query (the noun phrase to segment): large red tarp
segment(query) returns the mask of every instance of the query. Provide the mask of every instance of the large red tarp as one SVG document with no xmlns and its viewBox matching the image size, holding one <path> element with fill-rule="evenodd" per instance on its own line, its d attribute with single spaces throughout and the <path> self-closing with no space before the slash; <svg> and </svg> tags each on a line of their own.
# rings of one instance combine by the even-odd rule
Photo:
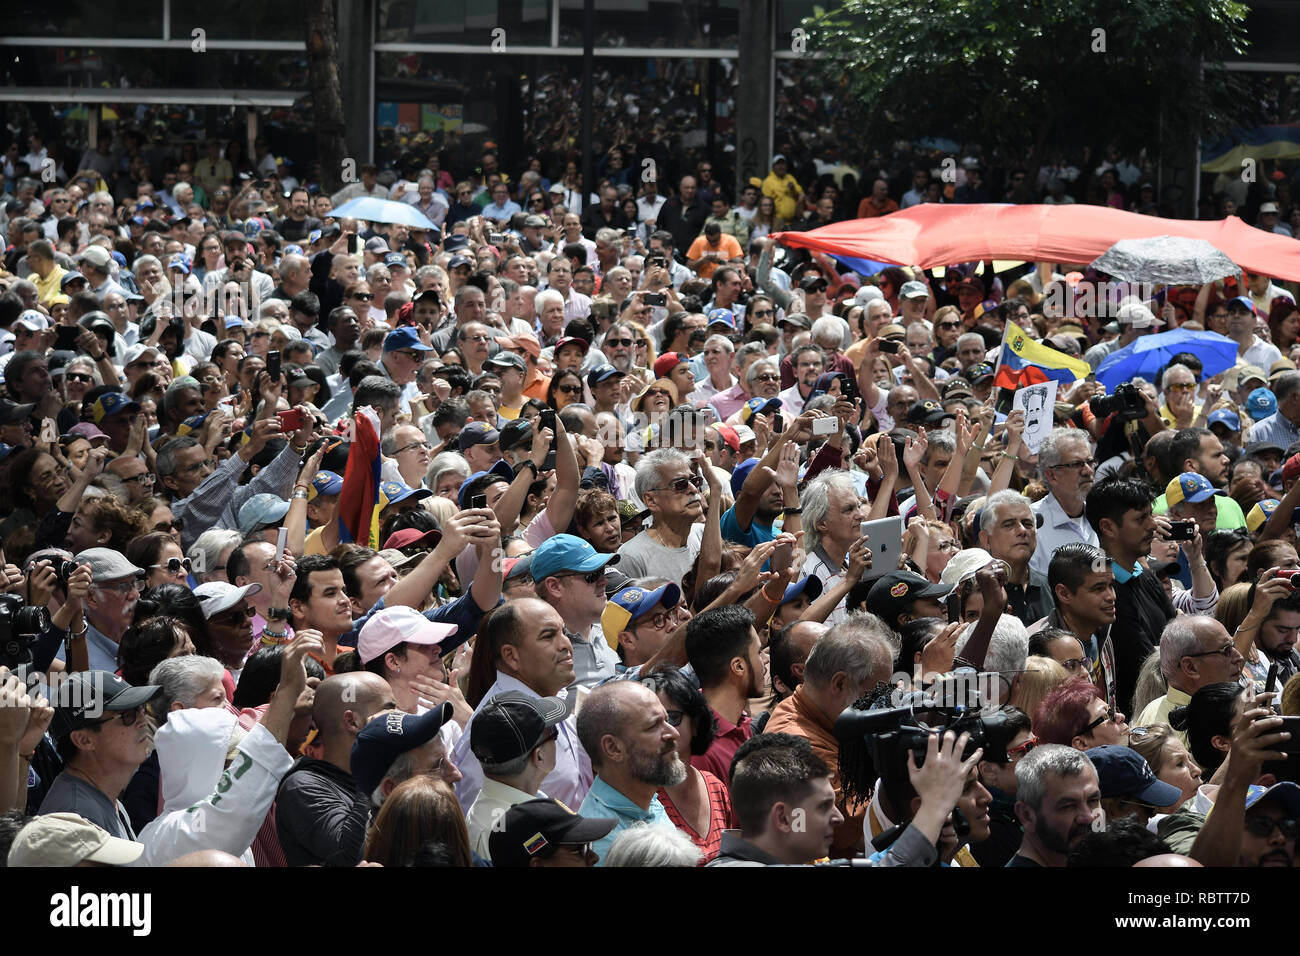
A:
<svg viewBox="0 0 1300 956">
<path fill-rule="evenodd" d="M 785 245 L 841 256 L 933 268 L 958 263 L 988 259 L 1090 263 L 1118 240 L 1168 235 L 1202 239 L 1211 243 L 1248 272 L 1286 279 L 1300 279 L 1300 241 L 1251 227 L 1235 216 L 1213 221 L 1181 220 L 1147 216 L 1094 205 L 922 204 L 883 217 L 840 222 L 811 231 L 774 233 L 774 237 Z"/>
</svg>

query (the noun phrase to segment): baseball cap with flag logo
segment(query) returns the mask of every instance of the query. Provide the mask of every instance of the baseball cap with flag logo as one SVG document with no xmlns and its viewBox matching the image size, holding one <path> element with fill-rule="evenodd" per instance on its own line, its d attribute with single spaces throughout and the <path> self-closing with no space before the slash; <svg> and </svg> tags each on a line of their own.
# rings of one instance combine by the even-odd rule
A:
<svg viewBox="0 0 1300 956">
<path fill-rule="evenodd" d="M 98 397 L 91 407 L 91 415 L 94 423 L 98 424 L 110 417 L 119 413 L 140 411 L 140 405 L 121 392 L 107 392 Z"/>
<path fill-rule="evenodd" d="M 343 478 L 333 471 L 323 470 L 310 480 L 306 498 L 309 502 L 321 495 L 337 495 L 341 493 L 343 485 Z"/>
<path fill-rule="evenodd" d="M 612 649 L 617 649 L 621 632 L 629 629 L 633 622 L 660 607 L 666 610 L 676 607 L 681 597 L 680 587 L 670 582 L 656 589 L 646 589 L 635 585 L 622 588 L 610 597 L 601 616 L 601 625 L 607 642 Z"/>
<path fill-rule="evenodd" d="M 397 481 L 386 481 L 381 483 L 378 507 L 380 511 L 392 505 L 411 500 L 419 501 L 432 496 L 434 491 L 424 488 L 413 488 Z"/>
<path fill-rule="evenodd" d="M 1216 495 L 1223 495 L 1224 492 L 1214 487 L 1206 477 L 1194 472 L 1185 472 L 1170 482 L 1166 489 L 1166 504 L 1171 508 L 1180 503 L 1185 502 L 1195 504 L 1203 502 Z"/>
<path fill-rule="evenodd" d="M 1277 400 L 1273 392 L 1267 388 L 1259 387 L 1249 393 L 1246 403 L 1246 409 L 1252 420 L 1259 421 L 1272 415 L 1277 412 Z"/>
<path fill-rule="evenodd" d="M 780 398 L 768 398 L 756 397 L 748 400 L 740 410 L 741 421 L 747 424 L 758 414 L 780 412 L 783 406 Z"/>
<path fill-rule="evenodd" d="M 1268 521 L 1272 516 L 1280 502 L 1276 499 L 1267 499 L 1254 505 L 1246 515 L 1246 522 L 1248 530 L 1253 534 L 1258 532 Z"/>
</svg>

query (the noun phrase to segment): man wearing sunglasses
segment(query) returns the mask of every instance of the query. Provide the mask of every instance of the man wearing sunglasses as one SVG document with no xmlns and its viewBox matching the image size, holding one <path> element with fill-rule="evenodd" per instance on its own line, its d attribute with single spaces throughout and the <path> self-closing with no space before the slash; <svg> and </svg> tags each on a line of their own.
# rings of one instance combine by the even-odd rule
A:
<svg viewBox="0 0 1300 956">
<path fill-rule="evenodd" d="M 134 687 L 105 669 L 73 673 L 55 686 L 52 701 L 56 711 L 50 729 L 66 767 L 53 782 L 40 807 L 40 814 L 63 812 L 75 813 L 121 839 L 136 839 L 126 810 L 118 798 L 152 749 L 152 733 L 143 707 L 161 690 L 156 686 Z"/>
<path fill-rule="evenodd" d="M 992 802 L 988 808 L 989 819 L 989 836 L 986 840 L 970 845 L 972 856 L 981 867 L 1004 867 L 1014 855 L 1023 837 L 1023 831 L 1014 811 L 1017 791 L 1016 765 L 1037 746 L 1037 738 L 1033 735 L 1029 716 L 1011 707 L 1006 712 L 1005 730 L 1009 735 L 1004 749 L 1005 761 L 991 758 L 1004 756 L 986 751 L 978 766 L 979 780 L 992 797 Z"/>
<path fill-rule="evenodd" d="M 632 578 L 655 575 L 679 584 L 694 563 L 702 547 L 704 526 L 698 520 L 704 515 L 705 503 L 701 492 L 704 480 L 694 469 L 690 457 L 674 449 L 660 449 L 642 457 L 636 467 L 636 492 L 653 518 L 653 525 L 619 548 L 620 571 Z M 720 489 L 711 469 L 708 473 L 711 498 L 720 504 Z"/>
</svg>

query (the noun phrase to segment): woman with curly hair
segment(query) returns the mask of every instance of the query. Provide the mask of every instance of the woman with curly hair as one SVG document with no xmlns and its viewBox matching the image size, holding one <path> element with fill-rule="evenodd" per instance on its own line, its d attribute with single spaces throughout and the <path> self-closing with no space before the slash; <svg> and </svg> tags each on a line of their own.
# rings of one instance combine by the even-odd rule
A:
<svg viewBox="0 0 1300 956">
<path fill-rule="evenodd" d="M 130 541 L 142 532 L 142 518 L 138 513 L 128 508 L 115 498 L 104 495 L 83 498 L 72 518 L 66 533 L 66 549 L 75 554 L 92 547 L 106 547 L 124 553 Z"/>
<path fill-rule="evenodd" d="M 134 686 L 146 686 L 151 670 L 165 659 L 195 653 L 195 647 L 185 622 L 178 618 L 167 616 L 159 616 L 146 619 L 127 628 L 119 642 L 117 660 L 122 678 Z"/>
</svg>

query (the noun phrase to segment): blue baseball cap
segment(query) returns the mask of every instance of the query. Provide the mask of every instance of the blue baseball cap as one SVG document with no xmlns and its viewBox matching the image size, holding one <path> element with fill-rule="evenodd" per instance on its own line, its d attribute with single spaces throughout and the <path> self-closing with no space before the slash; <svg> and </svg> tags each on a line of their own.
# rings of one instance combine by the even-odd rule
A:
<svg viewBox="0 0 1300 956">
<path fill-rule="evenodd" d="M 379 507 L 381 511 L 389 506 L 410 500 L 418 501 L 433 496 L 433 491 L 426 488 L 413 488 L 397 481 L 387 481 L 380 483 Z"/>
<path fill-rule="evenodd" d="M 748 424 L 756 414 L 778 412 L 783 408 L 780 398 L 766 398 L 756 397 L 748 400 L 740 410 L 740 416 L 743 423 Z"/>
<path fill-rule="evenodd" d="M 1250 297 L 1243 295 L 1231 299 L 1227 304 L 1227 308 L 1230 312 L 1235 305 L 1243 308 L 1252 313 L 1256 312 L 1254 304 Z"/>
<path fill-rule="evenodd" d="M 125 268 L 127 267 L 127 262 L 124 254 L 118 251 L 114 250 L 109 255 L 120 267 Z"/>
<path fill-rule="evenodd" d="M 1129 797 L 1153 807 L 1167 807 L 1179 802 L 1181 798 L 1180 789 L 1162 781 L 1155 775 L 1148 763 L 1137 751 L 1127 746 L 1109 745 L 1087 749 L 1085 753 L 1092 763 L 1096 772 L 1102 798 Z"/>
<path fill-rule="evenodd" d="M 1225 425 L 1228 429 L 1235 432 L 1240 430 L 1240 419 L 1236 412 L 1225 408 L 1212 412 L 1208 417 L 1208 424 L 1212 425 L 1217 423 Z"/>
<path fill-rule="evenodd" d="M 417 330 L 410 326 L 402 326 L 390 332 L 385 338 L 383 344 L 383 352 L 390 352 L 405 349 L 413 349 L 419 351 L 434 351 L 433 347 L 425 344 L 420 340 Z"/>
<path fill-rule="evenodd" d="M 613 377 L 617 376 L 622 377 L 626 374 L 611 365 L 607 363 L 596 366 L 587 374 L 587 383 L 589 387 L 593 387 Z"/>
<path fill-rule="evenodd" d="M 443 250 L 449 252 L 455 252 L 467 248 L 470 244 L 468 236 L 458 234 L 447 237 L 443 243 Z"/>
<path fill-rule="evenodd" d="M 383 264 L 390 267 L 397 267 L 408 268 L 408 263 L 406 257 L 401 253 L 391 252 L 383 257 Z"/>
<path fill-rule="evenodd" d="M 292 243 L 285 246 L 283 251 L 285 255 L 292 254 L 301 255 L 303 254 L 303 250 L 301 246 L 295 243 Z"/>
<path fill-rule="evenodd" d="M 465 425 L 460 432 L 457 440 L 458 448 L 462 452 L 477 444 L 490 444 L 499 442 L 500 432 L 487 423 L 479 422 L 472 422 Z"/>
<path fill-rule="evenodd" d="M 145 217 L 136 215 L 130 219 L 131 224 L 142 226 L 146 225 L 148 221 Z"/>
<path fill-rule="evenodd" d="M 1246 403 L 1246 410 L 1253 420 L 1258 421 L 1277 413 L 1277 400 L 1273 392 L 1266 388 L 1262 387 L 1254 390 L 1248 395 Z"/>
<path fill-rule="evenodd" d="M 722 324 L 733 330 L 736 328 L 736 324 L 734 315 L 731 310 L 723 308 L 716 308 L 709 312 L 707 318 L 707 326 L 711 326 L 715 324 Z"/>
<path fill-rule="evenodd" d="M 77 281 L 88 282 L 85 276 L 78 271 L 71 271 L 65 273 L 60 279 L 60 289 L 65 290 L 67 286 Z"/>
<path fill-rule="evenodd" d="M 321 237 L 321 229 L 316 229 L 309 232 L 308 241 L 309 245 L 315 244 Z"/>
<path fill-rule="evenodd" d="M 177 426 L 176 433 L 178 437 L 186 436 L 199 431 L 202 427 L 207 418 L 207 413 L 202 413 L 185 419 Z"/>
<path fill-rule="evenodd" d="M 223 317 L 224 327 L 228 329 L 236 327 L 242 327 L 246 324 L 240 315 L 227 315 Z"/>
<path fill-rule="evenodd" d="M 149 197 L 142 197 L 137 201 L 136 206 L 138 208 L 156 208 L 155 204 Z"/>
<path fill-rule="evenodd" d="M 783 606 L 805 595 L 810 602 L 817 600 L 823 592 L 823 586 L 821 580 L 813 575 L 809 575 L 788 585 L 778 606 Z"/>
<path fill-rule="evenodd" d="M 1280 503 L 1277 499 L 1268 499 L 1256 503 L 1246 515 L 1247 529 L 1253 534 L 1258 532 L 1272 516 Z"/>
<path fill-rule="evenodd" d="M 1170 482 L 1166 489 L 1166 501 L 1170 508 L 1185 501 L 1194 504 L 1203 502 L 1217 495 L 1223 495 L 1224 492 L 1214 487 L 1206 477 L 1194 472 L 1185 472 Z"/>
<path fill-rule="evenodd" d="M 1257 785 L 1251 785 L 1248 789 L 1245 806 L 1247 811 L 1262 800 L 1276 800 L 1283 803 L 1291 818 L 1300 817 L 1300 785 L 1290 781 L 1284 781 L 1267 788 Z"/>
<path fill-rule="evenodd" d="M 98 425 L 107 418 L 120 413 L 133 412 L 139 412 L 141 406 L 121 392 L 106 392 L 96 399 L 91 408 L 91 415 L 94 423 Z"/>
<path fill-rule="evenodd" d="M 289 501 L 269 493 L 261 493 L 254 496 L 242 505 L 238 514 L 238 524 L 240 532 L 247 535 L 259 527 L 279 523 L 285 516 L 289 508 Z"/>
<path fill-rule="evenodd" d="M 650 590 L 634 585 L 623 587 L 610 596 L 601 617 L 601 626 L 607 642 L 612 649 L 617 649 L 619 634 L 630 627 L 631 623 L 658 607 L 675 608 L 681 597 L 680 587 L 670 582 L 656 589 Z"/>
<path fill-rule="evenodd" d="M 995 371 L 992 365 L 985 362 L 973 364 L 966 372 L 966 377 L 972 385 L 980 384 L 985 380 L 993 378 Z"/>
<path fill-rule="evenodd" d="M 597 552 L 591 544 L 582 538 L 567 534 L 558 534 L 548 539 L 532 553 L 531 572 L 534 580 L 539 582 L 550 576 L 565 572 L 589 573 L 617 563 L 621 557 L 617 554 L 604 554 Z"/>
<path fill-rule="evenodd" d="M 739 495 L 740 490 L 749 474 L 759 462 L 759 458 L 755 457 L 746 460 L 735 467 L 730 480 L 731 487 L 734 495 Z"/>
<path fill-rule="evenodd" d="M 343 478 L 336 473 L 328 470 L 322 470 L 310 481 L 307 493 L 309 502 L 319 495 L 337 495 L 341 493 L 343 485 Z"/>
<path fill-rule="evenodd" d="M 487 470 L 473 473 L 462 483 L 457 496 L 458 505 L 462 511 L 467 508 L 466 494 L 469 488 L 476 480 L 488 475 L 493 475 L 508 483 L 514 480 L 514 472 L 511 466 L 504 459 L 500 459 Z"/>
<path fill-rule="evenodd" d="M 392 712 L 371 720 L 357 735 L 351 751 L 350 768 L 352 776 L 358 786 L 368 795 L 377 789 L 398 757 L 431 741 L 452 716 L 453 706 L 448 700 L 422 714 L 407 714 Z"/>
<path fill-rule="evenodd" d="M 189 257 L 183 253 L 175 253 L 169 259 L 167 265 L 167 269 L 178 269 L 187 275 L 191 273 L 192 269 L 192 263 Z"/>
</svg>

